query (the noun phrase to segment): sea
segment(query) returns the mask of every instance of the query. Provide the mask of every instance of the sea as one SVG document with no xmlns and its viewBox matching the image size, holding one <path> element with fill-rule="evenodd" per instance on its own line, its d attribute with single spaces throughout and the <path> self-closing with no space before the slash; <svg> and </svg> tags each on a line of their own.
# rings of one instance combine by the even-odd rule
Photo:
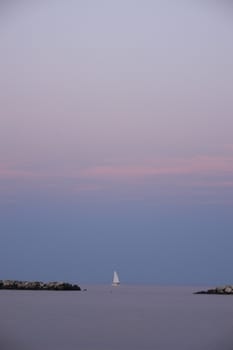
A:
<svg viewBox="0 0 233 350">
<path fill-rule="evenodd" d="M 196 295 L 192 293 L 206 287 L 121 286 L 117 287 L 105 286 L 86 286 L 87 291 L 28 291 L 0 290 L 0 350 L 139 350 L 233 350 L 233 296 L 221 295 Z"/>
</svg>

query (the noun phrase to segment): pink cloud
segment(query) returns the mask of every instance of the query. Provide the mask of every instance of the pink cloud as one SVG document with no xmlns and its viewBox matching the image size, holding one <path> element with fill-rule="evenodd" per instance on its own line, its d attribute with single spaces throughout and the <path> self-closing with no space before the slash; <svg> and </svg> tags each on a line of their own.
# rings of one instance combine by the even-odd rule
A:
<svg viewBox="0 0 233 350">
<path fill-rule="evenodd" d="M 85 179 L 98 180 L 108 180 L 112 181 L 117 180 L 134 182 L 134 180 L 157 176 L 168 175 L 166 176 L 193 175 L 215 175 L 233 175 L 233 156 L 199 156 L 191 158 L 176 158 L 158 159 L 141 164 L 129 165 L 110 165 L 96 166 L 85 169 L 81 169 L 73 170 L 67 169 L 59 171 L 49 171 L 39 172 L 35 170 L 24 170 L 4 165 L 0 165 L 0 179 L 14 179 L 43 180 L 65 178 L 75 179 L 85 181 Z M 96 190 L 94 185 L 85 184 L 87 185 L 80 185 L 80 191 Z"/>
<path fill-rule="evenodd" d="M 24 172 L 23 172 L 15 170 L 10 169 L 5 166 L 1 165 L 0 166 L 0 178 L 14 178 L 20 176 L 20 177 L 24 174 L 26 173 Z"/>
<path fill-rule="evenodd" d="M 233 157 L 219 157 L 202 156 L 186 159 L 177 158 L 175 159 L 167 159 L 155 161 L 151 164 L 137 165 L 103 166 L 99 166 L 91 168 L 82 172 L 84 176 L 93 178 L 126 179 L 139 178 L 143 178 L 151 176 L 162 175 L 189 175 L 194 174 L 198 175 L 205 174 L 233 173 Z"/>
<path fill-rule="evenodd" d="M 103 193 L 117 193 L 121 198 L 130 199 L 146 198 L 144 196 L 152 196 L 156 193 L 172 201 L 182 200 L 186 200 L 187 196 L 191 196 L 193 200 L 209 200 L 210 196 L 215 201 L 221 200 L 221 193 L 231 193 L 233 186 L 233 156 L 198 156 L 191 158 L 174 158 L 160 159 L 144 162 L 144 164 L 127 165 L 107 165 L 91 167 L 88 169 L 72 169 L 67 168 L 60 171 L 48 171 L 24 170 L 18 168 L 14 164 L 14 168 L 7 165 L 0 165 L 0 179 L 11 179 L 15 181 L 7 183 L 5 182 L 0 183 L 0 192 L 11 196 L 25 189 L 34 189 L 36 183 L 36 188 L 42 191 L 53 193 L 53 195 L 65 196 L 69 195 L 86 197 L 88 198 L 93 194 L 92 198 L 96 198 Z M 156 186 L 152 192 L 151 187 L 146 185 L 151 178 Z"/>
</svg>

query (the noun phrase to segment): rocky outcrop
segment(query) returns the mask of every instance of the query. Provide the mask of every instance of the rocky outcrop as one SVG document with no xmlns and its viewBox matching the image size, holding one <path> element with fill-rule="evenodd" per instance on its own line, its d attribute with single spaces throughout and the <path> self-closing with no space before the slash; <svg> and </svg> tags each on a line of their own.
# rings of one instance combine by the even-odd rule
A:
<svg viewBox="0 0 233 350">
<path fill-rule="evenodd" d="M 195 292 L 194 294 L 207 294 L 224 295 L 233 295 L 233 285 L 228 285 L 224 286 L 218 287 L 212 289 L 204 290 Z"/>
<path fill-rule="evenodd" d="M 65 282 L 48 282 L 46 283 L 38 281 L 27 281 L 7 280 L 0 280 L 0 289 L 23 290 L 46 290 L 67 291 L 79 291 L 82 289 L 76 284 L 72 284 Z"/>
</svg>

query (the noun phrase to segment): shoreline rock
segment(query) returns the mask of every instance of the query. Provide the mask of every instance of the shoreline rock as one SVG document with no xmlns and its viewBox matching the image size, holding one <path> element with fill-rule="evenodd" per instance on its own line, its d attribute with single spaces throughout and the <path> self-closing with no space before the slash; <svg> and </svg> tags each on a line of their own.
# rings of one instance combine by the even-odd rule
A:
<svg viewBox="0 0 233 350">
<path fill-rule="evenodd" d="M 233 295 L 233 285 L 228 285 L 224 286 L 218 287 L 211 289 L 198 291 L 193 293 L 194 294 L 203 294 L 220 295 Z"/>
<path fill-rule="evenodd" d="M 47 283 L 39 281 L 28 281 L 8 280 L 0 280 L 0 291 L 1 289 L 14 290 L 41 290 L 62 291 L 81 291 L 81 289 L 79 285 L 65 282 L 47 282 Z"/>
</svg>

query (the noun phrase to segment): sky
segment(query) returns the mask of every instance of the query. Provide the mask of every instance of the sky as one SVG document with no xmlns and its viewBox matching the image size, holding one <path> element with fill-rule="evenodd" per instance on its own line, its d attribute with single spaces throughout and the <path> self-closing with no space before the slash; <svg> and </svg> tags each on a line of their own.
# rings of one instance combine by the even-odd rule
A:
<svg viewBox="0 0 233 350">
<path fill-rule="evenodd" d="M 29 1 L 0 3 L 0 239 L 1 243 L 0 266 L 0 279 L 47 280 L 75 281 L 81 285 L 111 283 L 113 270 L 117 269 L 122 284 L 205 285 L 232 283 L 233 208 L 233 7 L 227 2 L 207 1 L 127 0 Z"/>
</svg>

